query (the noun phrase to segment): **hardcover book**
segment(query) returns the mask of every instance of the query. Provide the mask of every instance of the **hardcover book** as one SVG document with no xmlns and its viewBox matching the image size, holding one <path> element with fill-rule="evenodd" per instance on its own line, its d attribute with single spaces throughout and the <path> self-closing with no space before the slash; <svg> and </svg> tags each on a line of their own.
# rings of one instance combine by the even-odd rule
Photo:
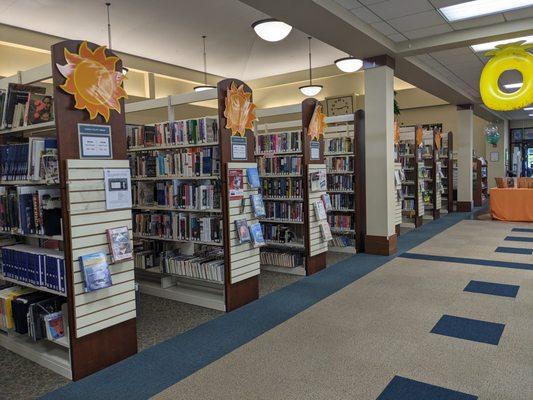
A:
<svg viewBox="0 0 533 400">
<path fill-rule="evenodd" d="M 229 194 L 230 200 L 237 200 L 243 197 L 243 169 L 230 169 L 228 173 L 229 177 Z"/>
<path fill-rule="evenodd" d="M 240 220 L 235 220 L 235 225 L 239 242 L 240 244 L 249 242 L 251 241 L 250 232 L 247 224 L 247 220 L 245 219 L 238 219 Z"/>
<path fill-rule="evenodd" d="M 106 255 L 102 252 L 99 252 L 81 256 L 80 255 L 79 259 L 85 286 L 85 292 L 91 292 L 112 286 L 112 282 L 108 264 L 106 259 Z"/>
<path fill-rule="evenodd" d="M 28 125 L 36 124 L 40 123 L 49 122 L 53 120 L 53 101 L 51 96 L 49 96 L 38 94 L 30 93 L 28 104 L 28 110 L 27 121 Z"/>
<path fill-rule="evenodd" d="M 331 197 L 330 196 L 328 193 L 326 193 L 321 196 L 321 197 L 324 207 L 326 211 L 331 211 L 332 209 Z"/>
<path fill-rule="evenodd" d="M 131 243 L 129 239 L 129 235 L 128 228 L 125 226 L 121 227 L 113 228 L 106 230 L 110 250 L 112 257 L 113 262 L 128 260 L 133 258 L 133 255 Z"/>
<path fill-rule="evenodd" d="M 64 324 L 63 317 L 63 313 L 60 311 L 45 315 L 43 318 L 45 324 L 46 334 L 47 338 L 52 341 L 57 340 L 65 336 Z"/>
<path fill-rule="evenodd" d="M 266 216 L 265 208 L 261 194 L 252 194 L 251 196 L 250 194 L 250 199 L 252 206 L 253 211 L 256 218 L 261 218 Z"/>
<path fill-rule="evenodd" d="M 326 175 L 323 171 L 319 171 L 317 172 L 313 172 L 311 175 L 311 188 L 310 188 L 312 192 L 321 191 L 325 191 L 327 187 L 326 180 Z"/>
<path fill-rule="evenodd" d="M 255 167 L 247 169 L 247 173 L 248 183 L 251 188 L 259 188 L 260 184 L 258 169 Z"/>
<path fill-rule="evenodd" d="M 253 223 L 249 228 L 251 234 L 252 240 L 254 247 L 257 247 L 264 246 L 266 243 L 263 236 L 261 225 L 260 223 Z"/>
<path fill-rule="evenodd" d="M 322 235 L 323 238 L 327 241 L 329 241 L 333 239 L 330 227 L 327 221 L 320 221 L 320 228 Z"/>
<path fill-rule="evenodd" d="M 315 211 L 315 215 L 318 221 L 326 220 L 327 218 L 326 209 L 325 211 L 324 203 L 321 201 L 323 200 L 318 200 L 313 203 Z"/>
</svg>

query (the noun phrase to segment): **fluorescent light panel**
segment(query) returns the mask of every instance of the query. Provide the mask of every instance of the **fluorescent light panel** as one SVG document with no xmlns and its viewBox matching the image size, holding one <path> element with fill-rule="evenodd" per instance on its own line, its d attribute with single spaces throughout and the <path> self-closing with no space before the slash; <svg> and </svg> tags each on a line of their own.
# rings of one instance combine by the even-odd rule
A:
<svg viewBox="0 0 533 400">
<path fill-rule="evenodd" d="M 521 82 L 519 83 L 504 84 L 504 87 L 508 89 L 518 89 L 522 87 L 523 83 Z"/>
<path fill-rule="evenodd" d="M 475 0 L 450 6 L 440 8 L 439 10 L 447 20 L 451 22 L 504 12 L 526 7 L 533 5 L 533 0 Z"/>
<path fill-rule="evenodd" d="M 528 108 L 524 108 L 524 111 L 533 111 L 533 107 L 526 107 Z"/>
<path fill-rule="evenodd" d="M 524 41 L 527 43 L 533 43 L 533 34 L 532 36 L 520 37 L 509 39 L 502 40 L 491 42 L 473 45 L 470 47 L 476 52 L 481 52 L 490 50 L 495 49 L 497 45 L 511 43 L 519 41 Z"/>
</svg>

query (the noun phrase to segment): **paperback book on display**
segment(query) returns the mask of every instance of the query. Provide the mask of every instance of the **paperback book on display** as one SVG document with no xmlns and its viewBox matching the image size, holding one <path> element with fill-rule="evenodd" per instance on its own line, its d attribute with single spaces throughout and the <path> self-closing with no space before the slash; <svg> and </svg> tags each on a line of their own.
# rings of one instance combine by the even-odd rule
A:
<svg viewBox="0 0 533 400">
<path fill-rule="evenodd" d="M 327 187 L 326 178 L 326 173 L 322 171 L 318 171 L 316 172 L 311 173 L 311 183 L 310 181 L 311 188 L 310 188 L 312 192 L 323 191 L 325 191 Z"/>
<path fill-rule="evenodd" d="M 263 202 L 262 195 L 260 194 L 252 194 L 251 196 L 250 194 L 250 199 L 253 211 L 256 218 L 262 218 L 266 216 L 265 206 Z"/>
<path fill-rule="evenodd" d="M 260 187 L 260 183 L 258 169 L 255 167 L 251 168 L 248 168 L 247 171 L 248 185 L 252 188 L 258 188 Z"/>
<path fill-rule="evenodd" d="M 240 220 L 235 220 L 235 225 L 239 242 L 240 244 L 249 242 L 251 241 L 250 232 L 247 224 L 247 220 L 245 219 L 238 219 Z"/>
<path fill-rule="evenodd" d="M 63 313 L 60 311 L 45 315 L 43 319 L 45 324 L 46 335 L 49 340 L 54 341 L 59 339 L 65 336 L 65 330 L 64 328 Z"/>
<path fill-rule="evenodd" d="M 109 247 L 113 262 L 121 261 L 125 260 L 129 260 L 133 258 L 133 253 L 131 243 L 129 237 L 129 232 L 127 226 L 107 229 L 106 233 L 107 235 Z"/>
<path fill-rule="evenodd" d="M 327 241 L 329 241 L 333 239 L 331 232 L 330 226 L 329 226 L 328 222 L 324 220 L 325 221 L 320 221 L 320 228 L 322 235 L 323 238 Z"/>
<path fill-rule="evenodd" d="M 327 218 L 326 210 L 324 206 L 324 204 L 322 200 L 318 200 L 313 203 L 314 208 L 315 212 L 315 215 L 318 221 L 326 220 Z"/>
<path fill-rule="evenodd" d="M 228 171 L 229 181 L 229 196 L 230 200 L 237 200 L 242 199 L 244 193 L 243 188 L 243 169 L 231 169 Z"/>
<path fill-rule="evenodd" d="M 331 198 L 329 194 L 327 193 L 326 193 L 321 196 L 321 197 L 324 207 L 326 211 L 331 211 L 333 207 L 332 206 Z"/>
<path fill-rule="evenodd" d="M 260 247 L 265 245 L 266 243 L 264 239 L 261 224 L 257 222 L 257 223 L 252 224 L 249 228 L 252 239 L 252 240 L 254 247 Z"/>
<path fill-rule="evenodd" d="M 86 292 L 90 292 L 106 288 L 112 286 L 112 281 L 106 256 L 103 252 L 99 252 L 81 256 L 80 255 L 79 260 L 84 280 L 84 288 Z"/>
</svg>

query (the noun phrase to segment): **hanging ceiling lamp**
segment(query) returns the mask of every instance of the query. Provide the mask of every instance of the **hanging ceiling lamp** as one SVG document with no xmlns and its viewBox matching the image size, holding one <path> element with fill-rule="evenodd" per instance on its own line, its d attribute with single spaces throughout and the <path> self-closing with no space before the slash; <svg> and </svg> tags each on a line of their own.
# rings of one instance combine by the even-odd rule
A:
<svg viewBox="0 0 533 400">
<path fill-rule="evenodd" d="M 324 87 L 321 85 L 314 85 L 312 82 L 312 66 L 311 43 L 311 37 L 308 37 L 309 59 L 309 85 L 306 85 L 299 88 L 299 89 L 302 93 L 303 94 L 308 97 L 317 95 L 322 89 Z"/>
<path fill-rule="evenodd" d="M 252 24 L 252 27 L 256 33 L 259 37 L 266 41 L 273 42 L 281 41 L 288 36 L 293 27 L 285 23 L 272 18 L 257 21 Z"/>
<path fill-rule="evenodd" d="M 111 50 L 112 50 L 111 43 L 111 33 L 110 14 L 110 7 L 111 3 L 107 2 L 105 4 L 107 8 L 107 17 L 108 25 L 107 23 L 108 33 L 108 49 Z M 122 69 L 122 74 L 124 77 L 128 73 L 129 69 L 123 66 Z"/>
<path fill-rule="evenodd" d="M 354 58 L 356 57 L 348 56 L 350 57 L 346 57 L 338 59 L 334 62 L 336 65 L 341 71 L 349 73 L 358 71 L 363 65 L 363 61 L 360 59 Z"/>
<path fill-rule="evenodd" d="M 207 84 L 207 79 L 206 58 L 206 35 L 202 35 L 203 43 L 203 53 L 204 73 L 204 85 L 202 85 L 194 87 L 194 91 L 197 92 L 205 91 L 207 90 L 216 89 L 216 87 Z"/>
</svg>

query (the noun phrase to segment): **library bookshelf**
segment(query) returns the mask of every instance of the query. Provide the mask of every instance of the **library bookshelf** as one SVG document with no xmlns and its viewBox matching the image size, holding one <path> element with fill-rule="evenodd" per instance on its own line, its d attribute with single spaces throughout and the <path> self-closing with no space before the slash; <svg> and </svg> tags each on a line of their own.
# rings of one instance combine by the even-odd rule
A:
<svg viewBox="0 0 533 400">
<path fill-rule="evenodd" d="M 256 167 L 253 154 L 253 132 L 249 129 L 241 140 L 241 155 L 234 154 L 232 145 L 235 138 L 226 127 L 225 100 L 228 90 L 233 83 L 250 93 L 252 89 L 236 79 L 228 79 L 219 82 L 217 89 L 171 96 L 167 98 L 143 101 L 126 105 L 126 112 L 130 113 L 160 108 L 167 109 L 168 120 L 155 125 L 127 125 L 128 151 L 132 172 L 134 206 L 133 230 L 136 252 L 135 273 L 141 293 L 224 311 L 230 311 L 258 298 L 259 250 L 250 243 L 239 243 L 234 221 L 245 219 L 249 225 L 256 222 L 249 196 L 258 192 L 248 184 L 247 169 Z M 216 99 L 218 107 L 213 116 L 201 116 L 184 120 L 175 120 L 175 110 L 182 106 Z M 240 171 L 243 181 L 243 191 L 238 200 L 229 196 L 229 173 Z M 209 205 L 201 204 L 201 199 L 206 199 Z M 193 265 L 198 258 L 203 260 Z"/>
<path fill-rule="evenodd" d="M 424 173 L 421 177 L 423 181 L 424 205 L 426 218 L 435 220 L 440 218 L 440 210 L 442 205 L 442 201 L 441 197 L 443 189 L 442 180 L 442 164 L 438 156 L 438 151 L 436 141 L 439 140 L 439 146 L 441 146 L 442 140 L 438 138 L 442 131 L 442 124 L 433 124 L 431 125 L 422 125 L 421 127 L 423 134 L 423 144 L 421 157 L 423 162 Z"/>
<path fill-rule="evenodd" d="M 443 133 L 442 140 L 442 144 L 440 149 L 438 152 L 438 159 L 441 163 L 442 179 L 442 185 L 441 206 L 442 204 L 441 211 L 449 213 L 454 212 L 453 193 L 453 170 L 454 166 L 453 159 L 453 132 L 449 131 L 448 133 Z"/>
<path fill-rule="evenodd" d="M 56 288 L 44 287 L 38 279 L 29 281 L 22 278 L 4 277 L 4 281 L 64 298 L 61 308 L 65 335 L 57 340 L 35 340 L 12 329 L 0 333 L 0 345 L 70 379 L 77 380 L 137 353 L 135 294 L 132 261 L 117 262 L 109 267 L 113 282 L 112 286 L 93 292 L 85 292 L 78 256 L 102 251 L 110 257 L 105 229 L 132 222 L 130 208 L 110 211 L 106 209 L 103 173 L 104 169 L 127 168 L 126 147 L 124 133 L 124 113 L 111 111 L 108 122 L 101 116 L 91 119 L 86 111 L 73 109 L 73 98 L 59 87 L 66 81 L 56 65 L 66 65 L 65 50 L 77 54 L 82 41 L 64 41 L 51 46 L 51 63 L 0 80 L 0 89 L 6 89 L 12 83 L 45 87 L 44 81 L 52 78 L 54 121 L 19 127 L 0 131 L 0 140 L 3 145 L 26 140 L 35 146 L 36 138 L 44 138 L 57 146 L 44 152 L 49 162 L 55 161 L 51 176 L 46 172 L 44 179 L 0 181 L 1 188 L 18 188 L 18 196 L 36 189 L 38 198 L 40 190 L 56 190 L 59 203 L 60 232 L 35 231 L 30 234 L 11 230 L 8 235 L 20 243 L 30 246 L 37 255 L 54 248 L 61 253 L 64 269 L 58 268 L 58 275 L 65 280 L 56 279 Z M 77 124 L 106 125 L 111 129 L 111 157 L 97 161 L 81 159 Z M 115 71 L 121 71 L 122 63 L 119 59 L 115 66 Z M 43 213 L 43 221 L 50 220 L 50 213 Z M 89 49 L 94 50 L 98 45 L 87 43 Z M 114 56 L 112 51 L 105 49 L 106 56 Z M 28 219 L 19 219 L 20 224 L 28 223 Z M 120 99 L 120 109 L 124 110 L 124 101 Z M 35 211 L 40 203 L 36 202 L 33 206 Z M 7 265 L 3 263 L 4 274 Z"/>
<path fill-rule="evenodd" d="M 486 160 L 482 157 L 474 157 L 472 162 L 473 168 L 473 202 L 475 207 L 479 207 L 483 206 L 486 202 L 488 198 L 488 166 Z"/>
</svg>

